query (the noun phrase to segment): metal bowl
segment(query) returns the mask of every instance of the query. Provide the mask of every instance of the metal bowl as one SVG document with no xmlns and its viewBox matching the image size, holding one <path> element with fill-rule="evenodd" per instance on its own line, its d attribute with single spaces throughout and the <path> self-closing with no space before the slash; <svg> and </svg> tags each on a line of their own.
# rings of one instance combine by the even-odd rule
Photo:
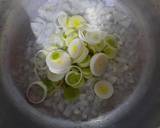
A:
<svg viewBox="0 0 160 128">
<path fill-rule="evenodd" d="M 29 0 L 23 1 L 14 1 L 7 3 L 7 0 L 0 6 L 4 10 L 2 15 L 2 19 L 3 28 L 1 32 L 1 42 L 0 47 L 1 55 L 0 53 L 1 82 L 3 93 L 1 97 L 5 105 L 2 105 L 2 110 L 7 110 L 11 117 L 7 120 L 9 118 L 6 118 L 8 124 L 2 122 L 2 127 L 11 127 L 12 123 L 16 127 L 30 127 L 39 128 L 43 127 L 48 128 L 103 128 L 107 127 L 110 128 L 148 128 L 152 128 L 156 126 L 158 122 L 160 101 L 159 102 L 160 90 L 159 86 L 160 82 L 159 76 L 160 66 L 159 52 L 160 46 L 160 36 L 159 38 L 160 30 L 159 28 L 160 24 L 160 15 L 157 8 L 155 8 L 155 3 L 158 3 L 150 0 L 119 0 L 118 2 L 130 10 L 135 17 L 139 20 L 139 27 L 145 31 L 143 33 L 148 40 L 146 43 L 148 46 L 146 57 L 147 56 L 141 77 L 137 87 L 133 94 L 122 104 L 116 109 L 110 113 L 102 116 L 96 119 L 90 121 L 82 122 L 77 123 L 65 120 L 53 118 L 49 116 L 43 114 L 37 111 L 31 106 L 27 103 L 24 97 L 16 87 L 14 82 L 10 74 L 11 74 L 9 66 L 10 60 L 12 60 L 12 65 L 16 65 L 18 60 L 16 55 L 9 56 L 11 52 L 14 48 L 14 52 L 22 53 L 21 54 L 22 57 L 24 54 L 25 43 L 23 48 L 19 44 L 33 37 L 33 33 L 31 33 L 30 22 L 30 17 L 36 15 L 34 10 L 44 2 L 43 0 L 37 2 L 36 0 L 30 1 Z M 11 109 L 6 106 L 10 105 Z M 16 113 L 18 115 L 12 115 Z M 9 124 L 8 122 L 13 122 Z M 14 121 L 19 120 L 21 121 Z"/>
</svg>

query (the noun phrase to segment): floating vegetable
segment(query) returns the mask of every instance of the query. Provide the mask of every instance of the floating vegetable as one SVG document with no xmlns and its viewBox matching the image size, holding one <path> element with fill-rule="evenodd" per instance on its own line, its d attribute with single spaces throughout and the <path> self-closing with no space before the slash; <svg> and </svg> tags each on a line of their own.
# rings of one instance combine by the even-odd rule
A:
<svg viewBox="0 0 160 128">
<path fill-rule="evenodd" d="M 27 89 L 26 94 L 26 96 L 29 102 L 34 103 L 32 104 L 37 104 L 41 103 L 46 99 L 47 95 L 47 87 L 40 81 L 35 82 L 31 83 Z"/>
<path fill-rule="evenodd" d="M 76 100 L 80 95 L 80 90 L 75 88 L 69 87 L 65 87 L 64 90 L 64 99 L 70 102 L 72 102 Z"/>
<path fill-rule="evenodd" d="M 69 28 L 79 29 L 85 26 L 86 22 L 86 21 L 83 17 L 79 15 L 77 15 L 69 17 L 67 27 L 68 25 L 68 29 Z"/>
<path fill-rule="evenodd" d="M 51 52 L 50 52 L 47 57 L 46 59 L 46 63 L 50 71 L 51 72 L 57 74 L 62 74 L 66 73 L 69 69 L 69 68 L 71 65 L 71 59 L 69 55 L 65 51 L 61 50 L 56 50 Z"/>
<path fill-rule="evenodd" d="M 100 43 L 104 38 L 105 36 L 103 32 L 102 31 L 98 31 L 97 29 L 97 31 L 93 30 L 94 31 L 88 30 L 90 31 L 86 30 L 81 30 L 80 29 L 79 34 L 80 39 L 86 42 L 91 45 L 95 45 Z"/>
<path fill-rule="evenodd" d="M 76 39 L 71 43 L 70 44 L 68 47 L 68 51 L 71 57 L 74 59 L 78 58 L 81 54 L 83 49 L 84 49 L 84 47 L 83 43 L 80 39 Z"/>
<path fill-rule="evenodd" d="M 106 55 L 103 53 L 98 53 L 94 55 L 91 59 L 90 63 L 90 67 L 91 71 L 94 76 L 98 76 L 102 75 L 105 71 L 107 67 L 108 61 Z"/>
<path fill-rule="evenodd" d="M 60 12 L 57 17 L 56 25 L 61 28 L 66 29 L 67 25 L 68 15 L 64 12 Z"/>
<path fill-rule="evenodd" d="M 86 68 L 82 69 L 82 71 L 84 78 L 89 79 L 93 76 L 92 75 L 90 68 Z"/>
<path fill-rule="evenodd" d="M 46 69 L 47 67 L 45 60 L 48 53 L 46 52 L 48 51 L 43 50 L 41 50 L 37 52 L 34 57 L 34 64 L 36 68 L 41 69 Z"/>
<path fill-rule="evenodd" d="M 52 81 L 54 82 L 62 80 L 64 78 L 65 74 L 56 74 L 49 71 L 47 73 L 47 78 Z"/>
<path fill-rule="evenodd" d="M 66 46 L 70 46 L 68 45 L 73 42 L 77 37 L 78 39 L 78 34 L 76 32 L 72 32 L 74 33 L 71 33 L 65 38 L 65 42 Z"/>
<path fill-rule="evenodd" d="M 84 80 L 81 68 L 80 68 L 77 66 L 71 66 L 70 70 L 71 71 L 67 73 L 65 77 L 65 80 L 66 84 L 74 88 L 79 88 L 83 86 L 85 81 Z"/>
<path fill-rule="evenodd" d="M 111 59 L 115 58 L 118 52 L 118 47 L 119 49 L 118 43 L 116 39 L 117 38 L 111 35 L 109 35 L 105 38 L 104 42 L 106 43 L 106 46 L 103 50 L 104 53 L 106 54 L 107 58 Z"/>
<path fill-rule="evenodd" d="M 82 74 L 75 71 L 71 71 L 67 73 L 65 79 L 66 84 L 74 88 L 78 88 L 82 86 L 83 86 L 84 82 L 84 80 Z"/>
<path fill-rule="evenodd" d="M 84 45 L 83 51 L 82 49 L 81 54 L 76 60 L 75 58 L 74 63 L 80 63 L 84 61 L 87 57 L 89 53 L 89 51 Z"/>
<path fill-rule="evenodd" d="M 89 67 L 90 63 L 91 57 L 88 55 L 83 61 L 78 64 L 79 66 L 83 68 L 88 67 Z"/>
<path fill-rule="evenodd" d="M 106 55 L 108 59 L 114 59 L 116 56 L 118 51 L 116 51 L 118 50 L 109 46 L 106 46 L 103 51 Z"/>
<path fill-rule="evenodd" d="M 118 42 L 116 37 L 112 35 L 107 35 L 104 41 L 108 44 L 106 45 L 108 45 L 113 48 L 117 49 L 119 46 L 118 47 Z"/>
<path fill-rule="evenodd" d="M 111 84 L 104 80 L 100 80 L 102 81 L 99 81 L 95 84 L 94 89 L 95 92 L 97 96 L 103 99 L 108 99 L 113 95 L 114 91 L 113 86 Z"/>
</svg>

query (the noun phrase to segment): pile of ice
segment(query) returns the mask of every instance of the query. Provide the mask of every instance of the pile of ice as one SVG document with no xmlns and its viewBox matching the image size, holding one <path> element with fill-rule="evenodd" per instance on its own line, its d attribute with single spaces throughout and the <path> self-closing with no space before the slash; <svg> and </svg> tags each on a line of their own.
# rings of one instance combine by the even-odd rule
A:
<svg viewBox="0 0 160 128">
<path fill-rule="evenodd" d="M 77 14 L 81 15 L 92 25 L 98 29 L 104 30 L 109 33 L 116 33 L 117 31 L 120 32 L 116 34 L 122 34 L 122 36 L 131 23 L 131 18 L 122 10 L 116 9 L 113 0 L 108 0 L 104 2 L 103 0 L 80 0 L 82 1 L 76 0 L 48 0 L 44 5 L 39 8 L 38 12 L 39 16 L 32 21 L 31 26 L 34 33 L 37 39 L 37 43 L 41 45 L 43 46 L 41 47 L 48 47 L 49 43 L 48 38 L 51 34 L 55 32 L 56 28 L 55 23 L 54 25 L 57 16 L 62 12 L 66 12 L 71 15 L 75 15 Z"/>
</svg>

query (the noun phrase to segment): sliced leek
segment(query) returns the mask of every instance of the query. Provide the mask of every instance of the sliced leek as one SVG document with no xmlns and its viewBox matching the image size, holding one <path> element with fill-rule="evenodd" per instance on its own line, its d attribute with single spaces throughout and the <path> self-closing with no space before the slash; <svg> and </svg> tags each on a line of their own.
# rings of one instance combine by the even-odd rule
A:
<svg viewBox="0 0 160 128">
<path fill-rule="evenodd" d="M 78 63 L 78 64 L 84 61 L 87 57 L 89 53 L 89 51 L 84 45 L 83 51 L 82 49 L 81 54 L 76 60 L 75 58 L 74 63 Z"/>
<path fill-rule="evenodd" d="M 64 12 L 60 12 L 57 17 L 56 25 L 61 28 L 66 29 L 67 25 L 68 15 Z"/>
<path fill-rule="evenodd" d="M 105 71 L 107 67 L 108 61 L 106 55 L 103 53 L 98 53 L 94 55 L 91 59 L 90 63 L 90 67 L 91 71 L 94 76 L 101 76 Z"/>
<path fill-rule="evenodd" d="M 67 23 L 68 28 L 80 29 L 81 28 L 85 26 L 86 22 L 86 21 L 83 17 L 79 15 L 74 15 L 76 16 L 72 16 L 68 18 L 68 25 Z"/>
<path fill-rule="evenodd" d="M 113 48 L 117 49 L 118 47 L 118 42 L 115 36 L 111 35 L 107 35 L 109 36 L 106 36 L 105 40 L 104 40 L 106 44 Z"/>
<path fill-rule="evenodd" d="M 116 56 L 118 52 L 118 50 L 109 46 L 105 47 L 103 51 L 106 55 L 108 59 L 114 59 Z"/>
<path fill-rule="evenodd" d="M 37 104 L 41 103 L 46 99 L 47 95 L 47 88 L 41 81 L 37 81 L 32 83 L 28 86 L 26 93 L 26 96 L 29 102 L 34 103 L 32 104 Z"/>
<path fill-rule="evenodd" d="M 114 91 L 113 87 L 110 83 L 105 80 L 100 80 L 102 81 L 99 81 L 95 84 L 94 89 L 95 92 L 97 96 L 103 99 L 108 99 L 113 95 Z"/>
<path fill-rule="evenodd" d="M 92 75 L 90 68 L 86 68 L 82 69 L 82 71 L 84 78 L 89 79 L 93 76 Z"/>
<path fill-rule="evenodd" d="M 45 60 L 48 53 L 46 50 L 41 50 L 37 52 L 34 57 L 34 64 L 36 68 L 41 69 L 46 69 L 47 67 Z"/>
<path fill-rule="evenodd" d="M 54 82 L 62 80 L 64 78 L 65 74 L 56 74 L 49 71 L 47 73 L 47 78 L 52 81 Z"/>
<path fill-rule="evenodd" d="M 83 42 L 79 39 L 78 38 L 76 39 L 71 43 L 70 44 L 68 47 L 68 51 L 70 55 L 73 59 L 77 59 L 81 54 L 84 47 Z"/>
<path fill-rule="evenodd" d="M 101 40 L 103 40 L 105 36 L 103 32 L 101 31 L 96 30 L 98 31 L 95 30 L 91 31 L 92 30 L 87 31 L 89 30 L 83 30 L 83 29 L 79 31 L 79 38 L 82 40 L 87 42 L 88 44 L 93 45 L 99 44 L 99 43 L 103 41 Z"/>
<path fill-rule="evenodd" d="M 81 74 L 82 73 L 74 72 L 76 71 L 71 71 L 67 73 L 65 79 L 65 80 L 67 84 L 68 85 L 74 88 L 78 88 L 84 85 L 81 84 L 84 84 L 84 80 Z"/>
<path fill-rule="evenodd" d="M 64 89 L 64 99 L 70 102 L 72 102 L 76 100 L 80 95 L 80 91 L 81 90 L 70 87 L 67 87 L 65 88 Z"/>
<path fill-rule="evenodd" d="M 83 68 L 88 67 L 89 67 L 91 58 L 89 55 L 85 58 L 85 60 L 78 64 L 79 66 Z"/>
<path fill-rule="evenodd" d="M 46 59 L 46 63 L 50 71 L 51 72 L 57 74 L 61 74 L 66 73 L 69 69 L 69 68 L 71 65 L 71 59 L 69 55 L 65 51 L 61 50 L 56 50 L 51 52 L 50 52 L 47 57 Z"/>
</svg>

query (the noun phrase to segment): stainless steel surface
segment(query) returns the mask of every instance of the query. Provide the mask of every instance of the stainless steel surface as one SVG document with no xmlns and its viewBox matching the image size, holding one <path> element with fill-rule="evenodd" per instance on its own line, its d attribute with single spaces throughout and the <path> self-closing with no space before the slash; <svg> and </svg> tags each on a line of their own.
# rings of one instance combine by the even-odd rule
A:
<svg viewBox="0 0 160 128">
<path fill-rule="evenodd" d="M 6 68 L 7 60 L 3 57 L 7 55 L 7 51 L 10 47 L 4 50 L 4 45 L 6 46 L 12 42 L 24 41 L 27 36 L 30 36 L 29 19 L 23 9 L 23 7 L 19 8 L 18 4 L 13 3 L 12 7 L 12 0 L 0 0 L 0 19 L 2 19 L 0 22 L 0 28 L 2 36 L 1 45 L 0 50 L 1 48 L 1 77 L 2 77 L 1 81 L 0 92 L 0 99 L 1 103 L 0 110 L 0 127 L 11 128 L 23 128 L 33 128 L 49 128 L 71 128 L 73 124 L 76 128 L 106 128 L 104 127 L 111 128 L 153 128 L 157 126 L 160 121 L 160 99 L 159 101 L 160 93 L 160 72 L 160 60 L 159 55 L 160 43 L 160 6 L 159 8 L 160 2 L 159 0 L 119 0 L 134 13 L 137 17 L 145 31 L 151 46 L 151 50 L 148 52 L 149 56 L 149 64 L 143 75 L 139 86 L 133 96 L 124 104 L 119 108 L 112 113 L 105 119 L 98 120 L 81 124 L 74 124 L 68 122 L 64 122 L 59 120 L 55 120 L 38 114 L 26 104 L 23 98 L 19 93 L 18 95 L 16 88 L 12 88 L 13 84 L 8 75 L 5 71 L 7 71 Z M 27 0 L 24 3 L 24 7 L 28 7 L 30 13 L 34 10 L 32 10 L 37 1 L 32 1 L 29 5 Z M 13 15 L 8 15 L 10 11 L 15 11 L 14 15 L 18 16 L 15 20 Z M 12 37 L 20 37 L 19 40 Z M 18 13 L 14 10 L 19 10 Z M 37 2 L 40 3 L 40 1 Z"/>
</svg>

